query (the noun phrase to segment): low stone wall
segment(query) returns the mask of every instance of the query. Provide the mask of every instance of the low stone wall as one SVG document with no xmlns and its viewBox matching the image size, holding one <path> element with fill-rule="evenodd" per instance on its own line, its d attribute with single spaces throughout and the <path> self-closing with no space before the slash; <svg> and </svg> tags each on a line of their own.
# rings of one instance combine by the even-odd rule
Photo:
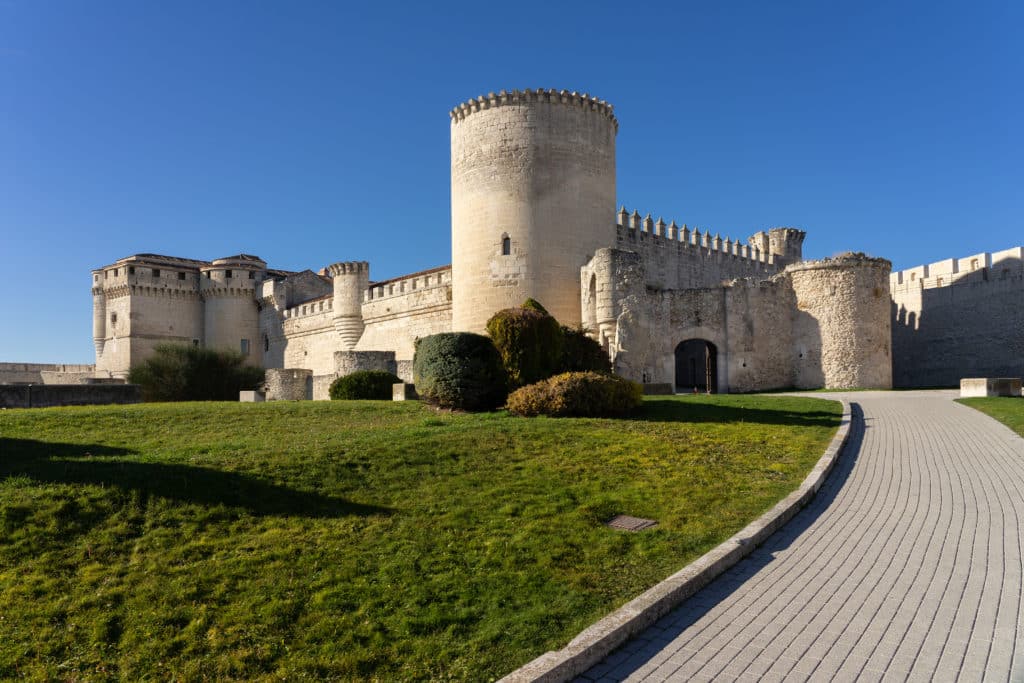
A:
<svg viewBox="0 0 1024 683">
<path fill-rule="evenodd" d="M 4 363 L 0 363 L 0 384 L 76 384 L 83 383 L 80 379 L 93 376 L 95 369 L 95 365 L 75 364 Z"/>
<path fill-rule="evenodd" d="M 359 371 L 380 370 L 397 374 L 397 365 L 394 351 L 339 351 L 334 353 L 335 371 L 335 376 L 344 376 Z"/>
<path fill-rule="evenodd" d="M 1022 393 L 1022 382 L 1020 378 L 963 378 L 960 383 L 960 397 L 1020 397 Z"/>
<path fill-rule="evenodd" d="M 334 380 L 338 376 L 335 374 L 327 374 L 323 375 L 314 375 L 312 379 L 312 396 L 313 400 L 330 400 L 329 389 Z"/>
<path fill-rule="evenodd" d="M 138 385 L 130 384 L 113 385 L 93 384 L 73 384 L 67 385 L 53 384 L 37 385 L 0 385 L 0 408 L 32 408 L 83 405 L 130 404 L 141 403 L 141 390 Z"/>
<path fill-rule="evenodd" d="M 266 369 L 266 401 L 283 400 L 309 400 L 313 398 L 313 384 L 312 369 L 286 368 L 282 369 Z"/>
</svg>

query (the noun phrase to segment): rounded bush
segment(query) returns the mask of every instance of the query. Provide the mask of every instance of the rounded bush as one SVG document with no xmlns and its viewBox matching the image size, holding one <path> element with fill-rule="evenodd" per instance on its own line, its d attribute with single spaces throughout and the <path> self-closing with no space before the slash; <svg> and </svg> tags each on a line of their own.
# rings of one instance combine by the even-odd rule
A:
<svg viewBox="0 0 1024 683">
<path fill-rule="evenodd" d="M 399 377 L 387 371 L 375 370 L 359 371 L 335 379 L 330 386 L 329 395 L 332 400 L 390 400 L 393 395 L 393 385 L 402 381 Z"/>
<path fill-rule="evenodd" d="M 144 401 L 238 401 L 239 390 L 254 389 L 264 380 L 264 369 L 246 364 L 246 357 L 234 351 L 196 347 L 184 344 L 163 343 L 156 346 L 152 355 L 140 364 L 131 368 L 128 379 L 131 383 L 140 384 Z"/>
<path fill-rule="evenodd" d="M 590 337 L 584 329 L 562 326 L 563 344 L 562 360 L 560 370 L 564 372 L 596 372 L 604 374 L 611 374 L 612 370 L 610 358 L 608 354 L 599 342 Z"/>
<path fill-rule="evenodd" d="M 507 396 L 507 375 L 497 350 L 489 337 L 470 333 L 443 333 L 417 339 L 413 364 L 414 380 L 417 392 L 422 399 L 442 407 L 471 411 L 484 411 L 496 409 L 503 404 Z"/>
<path fill-rule="evenodd" d="M 624 415 L 642 404 L 642 386 L 615 375 L 590 372 L 571 372 L 557 375 L 546 380 L 521 388 L 509 395 L 506 406 L 509 411 L 516 415 L 528 417 L 543 415 L 555 417 L 595 417 Z"/>
<path fill-rule="evenodd" d="M 533 383 L 554 375 L 561 370 L 563 344 L 562 329 L 557 320 L 545 311 L 541 305 L 529 298 L 522 307 L 500 310 L 487 321 L 486 329 L 500 355 L 509 379 L 510 386 L 517 387 Z"/>
</svg>

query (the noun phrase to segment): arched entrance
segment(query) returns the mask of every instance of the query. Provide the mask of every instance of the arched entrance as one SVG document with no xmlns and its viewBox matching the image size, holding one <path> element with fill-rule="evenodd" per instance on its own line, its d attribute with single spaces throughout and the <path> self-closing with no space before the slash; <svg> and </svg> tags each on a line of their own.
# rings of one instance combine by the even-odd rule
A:
<svg viewBox="0 0 1024 683">
<path fill-rule="evenodd" d="M 717 391 L 717 350 L 714 344 L 702 339 L 689 339 L 678 344 L 675 350 L 675 383 L 677 392 L 692 393 L 696 387 L 697 392 L 713 393 Z"/>
</svg>

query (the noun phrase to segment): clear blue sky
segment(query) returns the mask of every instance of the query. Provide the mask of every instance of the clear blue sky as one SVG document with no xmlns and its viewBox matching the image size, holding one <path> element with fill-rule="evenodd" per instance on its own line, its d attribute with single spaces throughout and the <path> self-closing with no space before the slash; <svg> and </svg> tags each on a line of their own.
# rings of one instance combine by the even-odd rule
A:
<svg viewBox="0 0 1024 683">
<path fill-rule="evenodd" d="M 617 142 L 619 204 L 736 237 L 778 224 L 806 228 L 805 255 L 816 258 L 852 249 L 890 258 L 896 268 L 1021 244 L 1024 207 L 1024 2 L 846 2 L 798 1 L 419 3 L 108 1 L 0 0 L 0 270 L 5 286 L 0 361 L 92 363 L 90 270 L 136 252 L 152 252 L 206 259 L 247 251 L 282 269 L 318 268 L 339 260 L 369 260 L 375 280 L 450 262 L 448 110 L 472 96 L 501 89 L 551 87 L 589 92 L 612 103 L 621 124 Z"/>
</svg>

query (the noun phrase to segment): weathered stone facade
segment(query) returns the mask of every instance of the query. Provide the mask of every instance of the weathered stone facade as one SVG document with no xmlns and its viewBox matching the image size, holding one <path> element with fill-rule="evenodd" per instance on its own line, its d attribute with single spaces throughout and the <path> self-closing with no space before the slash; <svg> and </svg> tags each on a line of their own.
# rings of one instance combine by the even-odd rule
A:
<svg viewBox="0 0 1024 683">
<path fill-rule="evenodd" d="M 564 324 L 583 324 L 607 350 L 618 373 L 637 381 L 685 390 L 750 391 L 787 387 L 886 387 L 897 384 L 954 384 L 962 376 L 1022 375 L 1024 319 L 1018 305 L 1024 286 L 1020 249 L 892 274 L 889 261 L 852 254 L 813 262 L 802 261 L 804 231 L 777 227 L 740 240 L 622 208 L 616 213 L 615 139 L 619 128 L 610 104 L 587 95 L 547 89 L 490 93 L 451 110 L 452 264 L 385 281 L 372 282 L 368 262 L 338 261 L 314 273 L 274 270 L 258 257 L 243 254 L 210 262 L 145 254 L 129 257 L 93 272 L 94 337 L 98 375 L 122 377 L 160 342 L 169 341 L 240 350 L 262 367 L 302 369 L 302 392 L 324 399 L 333 378 L 360 369 L 388 369 L 410 382 L 415 339 L 447 330 L 480 332 L 493 312 L 535 297 Z M 267 395 L 298 397 L 300 387 L 281 373 L 269 373 Z"/>
</svg>

